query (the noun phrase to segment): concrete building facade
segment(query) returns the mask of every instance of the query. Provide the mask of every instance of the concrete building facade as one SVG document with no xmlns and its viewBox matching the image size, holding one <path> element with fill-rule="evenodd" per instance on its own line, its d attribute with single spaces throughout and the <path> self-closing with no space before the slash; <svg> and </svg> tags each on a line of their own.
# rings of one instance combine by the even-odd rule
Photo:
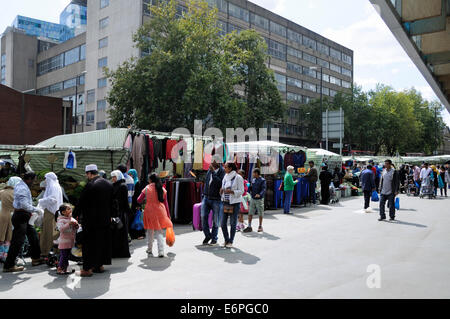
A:
<svg viewBox="0 0 450 319">
<path fill-rule="evenodd" d="M 78 115 L 76 119 L 80 125 L 76 131 L 87 131 L 106 128 L 108 124 L 107 111 L 110 107 L 105 99 L 110 86 L 104 74 L 104 66 L 112 70 L 131 57 L 140 57 L 143 53 L 133 46 L 132 36 L 144 22 L 150 19 L 148 4 L 155 4 L 156 0 L 89 0 L 87 6 L 87 31 L 68 41 L 37 54 L 36 89 L 37 94 L 56 96 L 74 100 L 76 89 L 78 94 L 76 100 L 84 102 L 76 106 Z M 351 89 L 353 81 L 353 51 L 337 43 L 246 0 L 206 0 L 210 5 L 218 8 L 221 34 L 252 28 L 259 32 L 267 41 L 269 57 L 266 65 L 274 71 L 281 96 L 289 103 L 288 120 L 283 123 L 276 123 L 272 127 L 280 127 L 280 135 L 283 140 L 294 144 L 306 136 L 306 129 L 299 121 L 299 109 L 301 105 L 321 96 L 332 98 L 338 91 Z M 62 53 L 83 46 L 84 39 L 85 59 L 66 66 L 64 62 L 60 61 Z M 77 86 L 65 88 L 64 82 L 77 77 L 81 77 L 82 82 Z M 186 1 L 179 0 L 178 11 L 179 16 L 186 10 Z M 52 71 L 42 74 L 42 68 Z M 54 69 L 54 64 L 61 66 Z M 321 76 L 323 84 L 321 88 Z"/>
</svg>

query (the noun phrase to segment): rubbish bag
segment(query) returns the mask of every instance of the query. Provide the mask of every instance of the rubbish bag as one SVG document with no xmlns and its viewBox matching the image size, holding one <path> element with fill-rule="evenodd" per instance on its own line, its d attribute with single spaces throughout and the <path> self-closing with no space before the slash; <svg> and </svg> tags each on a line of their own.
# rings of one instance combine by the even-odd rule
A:
<svg viewBox="0 0 450 319">
<path fill-rule="evenodd" d="M 172 227 L 170 227 L 166 229 L 166 244 L 170 247 L 172 247 L 174 244 L 175 240 L 175 236 L 174 231 Z"/>
<path fill-rule="evenodd" d="M 372 194 L 371 200 L 374 202 L 378 202 L 379 200 L 379 196 L 377 192 L 375 191 L 373 191 Z"/>
<path fill-rule="evenodd" d="M 399 210 L 400 208 L 399 198 L 397 197 L 395 201 L 395 209 Z"/>
<path fill-rule="evenodd" d="M 136 215 L 131 225 L 131 229 L 138 231 L 142 230 L 144 229 L 144 225 L 142 219 L 142 212 L 139 208 L 139 210 L 137 210 Z"/>
</svg>

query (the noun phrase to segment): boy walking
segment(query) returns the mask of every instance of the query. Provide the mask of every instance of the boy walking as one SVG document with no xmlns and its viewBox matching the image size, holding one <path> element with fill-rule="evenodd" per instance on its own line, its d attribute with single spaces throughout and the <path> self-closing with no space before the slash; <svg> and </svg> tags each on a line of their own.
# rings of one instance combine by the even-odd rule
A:
<svg viewBox="0 0 450 319">
<path fill-rule="evenodd" d="M 264 215 L 264 199 L 266 191 L 266 181 L 262 176 L 261 178 L 260 170 L 257 168 L 253 170 L 253 178 L 249 190 L 251 197 L 249 212 L 248 219 L 248 227 L 243 232 L 252 232 L 251 222 L 252 224 L 253 215 L 258 214 L 259 216 L 259 223 L 258 232 L 263 232 L 262 222 Z"/>
</svg>

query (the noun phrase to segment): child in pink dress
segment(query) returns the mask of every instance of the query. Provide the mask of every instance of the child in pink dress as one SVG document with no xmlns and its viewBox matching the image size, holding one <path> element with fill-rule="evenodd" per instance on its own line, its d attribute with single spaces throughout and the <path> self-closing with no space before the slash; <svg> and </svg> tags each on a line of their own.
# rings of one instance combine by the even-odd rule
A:
<svg viewBox="0 0 450 319">
<path fill-rule="evenodd" d="M 76 233 L 79 226 L 78 222 L 72 217 L 72 210 L 71 206 L 67 204 L 63 204 L 55 214 L 55 218 L 57 223 L 57 227 L 60 233 L 60 236 L 58 240 L 58 248 L 60 252 L 60 256 L 58 265 L 57 274 L 61 275 L 70 274 L 67 269 L 69 264 L 69 258 L 71 250 L 74 245 Z"/>
</svg>

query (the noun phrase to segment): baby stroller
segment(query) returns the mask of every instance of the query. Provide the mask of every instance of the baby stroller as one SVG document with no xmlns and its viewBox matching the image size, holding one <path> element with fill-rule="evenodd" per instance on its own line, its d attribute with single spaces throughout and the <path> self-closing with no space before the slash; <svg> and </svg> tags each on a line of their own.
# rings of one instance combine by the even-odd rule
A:
<svg viewBox="0 0 450 319">
<path fill-rule="evenodd" d="M 81 240 L 82 232 L 80 226 L 80 230 L 76 235 L 74 247 L 72 248 L 71 253 L 68 260 L 72 261 L 77 262 L 78 266 L 82 264 L 82 259 Z M 54 267 L 58 268 L 59 258 L 58 244 L 55 244 L 52 250 L 46 258 L 46 263 L 49 267 L 53 268 Z"/>
<path fill-rule="evenodd" d="M 412 176 L 409 176 L 407 181 L 407 185 L 406 192 L 407 196 L 419 196 L 419 189 L 418 185 L 414 180 Z"/>
<path fill-rule="evenodd" d="M 330 184 L 330 188 L 329 186 L 330 192 L 330 203 L 333 204 L 334 204 L 339 202 L 339 198 L 337 197 L 337 193 L 336 189 L 333 184 Z"/>
<path fill-rule="evenodd" d="M 429 199 L 436 198 L 434 190 L 434 184 L 431 180 L 430 177 L 427 177 L 424 181 L 421 186 L 420 193 L 420 198 L 425 198 L 423 197 L 428 196 Z"/>
</svg>

